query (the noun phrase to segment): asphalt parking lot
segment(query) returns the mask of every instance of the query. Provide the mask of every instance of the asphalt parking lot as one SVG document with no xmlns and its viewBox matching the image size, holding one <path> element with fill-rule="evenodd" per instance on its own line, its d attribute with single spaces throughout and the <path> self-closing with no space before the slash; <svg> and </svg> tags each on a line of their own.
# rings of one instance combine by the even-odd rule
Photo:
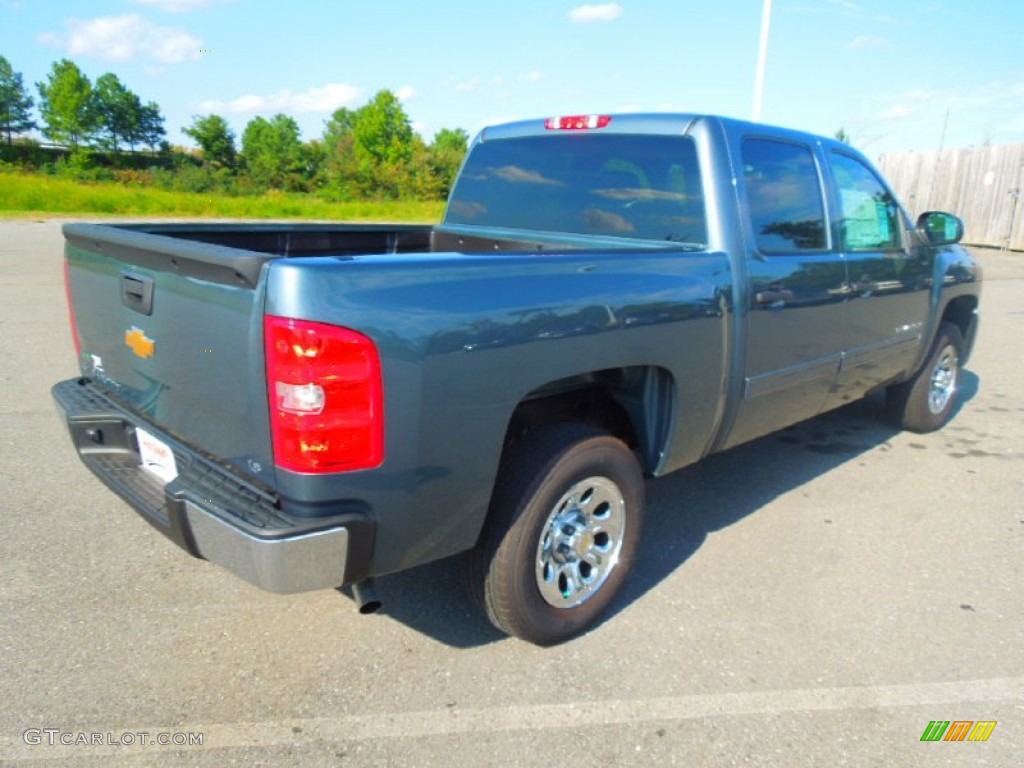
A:
<svg viewBox="0 0 1024 768">
<path fill-rule="evenodd" d="M 58 222 L 0 221 L 0 483 L 4 513 L 0 542 L 0 763 L 21 765 L 53 760 L 75 765 L 458 765 L 1017 766 L 1024 738 L 1024 254 L 979 252 L 985 275 L 981 337 L 964 380 L 964 405 L 946 430 L 926 436 L 895 432 L 881 420 L 878 400 L 865 401 L 648 483 L 649 513 L 640 561 L 612 615 L 584 638 L 546 650 L 498 635 L 471 607 L 454 561 L 378 580 L 385 612 L 362 618 L 347 597 L 333 590 L 287 597 L 266 594 L 174 548 L 80 466 L 49 397 L 50 385 L 75 374 L 61 275 L 62 239 Z M 932 721 L 996 721 L 987 743 L 922 743 L 922 733 Z"/>
</svg>

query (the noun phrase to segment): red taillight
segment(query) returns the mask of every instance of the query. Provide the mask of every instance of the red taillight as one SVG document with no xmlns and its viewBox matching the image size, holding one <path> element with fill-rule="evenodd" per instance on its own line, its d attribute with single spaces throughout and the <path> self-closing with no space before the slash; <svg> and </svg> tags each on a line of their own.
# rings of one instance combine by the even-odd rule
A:
<svg viewBox="0 0 1024 768">
<path fill-rule="evenodd" d="M 288 470 L 307 473 L 327 473 L 375 468 L 383 462 L 384 448 L 383 393 L 380 361 L 376 346 L 369 338 L 352 330 L 326 324 L 267 315 L 264 322 L 267 379 L 273 449 L 276 465 Z"/>
<path fill-rule="evenodd" d="M 65 259 L 63 265 L 64 285 L 71 332 L 77 360 L 81 359 L 82 345 L 74 309 L 71 288 L 69 268 L 69 262 Z"/>
<path fill-rule="evenodd" d="M 546 130 L 582 130 L 601 129 L 606 127 L 612 122 L 612 117 L 607 115 L 578 115 L 549 118 L 545 123 Z"/>
</svg>

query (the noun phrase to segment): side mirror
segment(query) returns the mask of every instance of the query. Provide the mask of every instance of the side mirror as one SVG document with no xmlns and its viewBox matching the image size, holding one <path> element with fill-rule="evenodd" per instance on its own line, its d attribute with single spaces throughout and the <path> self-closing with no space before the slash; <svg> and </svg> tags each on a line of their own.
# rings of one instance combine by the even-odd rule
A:
<svg viewBox="0 0 1024 768">
<path fill-rule="evenodd" d="M 960 241 L 964 234 L 964 226 L 962 221 L 957 217 L 949 213 L 931 211 L 921 214 L 917 221 L 917 229 L 931 245 L 937 246 L 954 244 Z"/>
</svg>

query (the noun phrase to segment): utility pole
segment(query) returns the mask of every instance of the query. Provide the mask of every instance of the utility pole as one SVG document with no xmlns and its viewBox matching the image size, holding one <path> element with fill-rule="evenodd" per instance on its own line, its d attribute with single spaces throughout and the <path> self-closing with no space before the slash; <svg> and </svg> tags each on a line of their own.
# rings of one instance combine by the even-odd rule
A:
<svg viewBox="0 0 1024 768">
<path fill-rule="evenodd" d="M 759 122 L 761 119 L 767 58 L 767 52 L 771 20 L 772 0 L 764 0 L 761 27 L 759 55 L 755 79 L 755 89 L 752 121 Z"/>
</svg>

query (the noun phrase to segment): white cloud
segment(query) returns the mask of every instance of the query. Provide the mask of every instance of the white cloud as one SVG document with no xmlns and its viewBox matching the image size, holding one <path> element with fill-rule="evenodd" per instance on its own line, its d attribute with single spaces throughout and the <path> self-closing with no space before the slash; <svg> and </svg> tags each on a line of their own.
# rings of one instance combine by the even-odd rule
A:
<svg viewBox="0 0 1024 768">
<path fill-rule="evenodd" d="M 395 94 L 399 101 L 403 102 L 407 102 L 416 97 L 417 94 L 414 88 L 410 84 L 399 88 Z"/>
<path fill-rule="evenodd" d="M 463 93 L 472 92 L 478 90 L 481 84 L 481 80 L 478 76 L 471 79 L 471 80 L 456 84 L 455 89 L 458 92 Z"/>
<path fill-rule="evenodd" d="M 90 56 L 108 61 L 127 61 L 137 59 L 146 59 L 166 63 L 175 63 L 199 58 L 202 40 L 181 29 L 160 26 L 135 14 L 127 14 L 119 16 L 106 16 L 87 20 L 73 19 L 64 20 L 68 31 L 65 37 L 52 32 L 43 33 L 37 39 L 44 44 L 65 49 L 70 56 Z"/>
<path fill-rule="evenodd" d="M 913 115 L 915 112 L 905 105 L 901 104 L 897 104 L 878 114 L 878 119 L 883 120 L 897 120 L 904 119 Z"/>
<path fill-rule="evenodd" d="M 129 0 L 132 4 L 154 7 L 169 13 L 178 13 L 203 8 L 209 6 L 213 0 Z"/>
<path fill-rule="evenodd" d="M 870 36 L 859 36 L 850 41 L 845 47 L 849 50 L 859 50 L 863 49 L 884 47 L 888 46 L 889 42 L 886 38 Z"/>
<path fill-rule="evenodd" d="M 545 79 L 546 76 L 544 72 L 539 70 L 533 70 L 524 74 L 520 78 L 521 80 L 529 82 L 538 82 Z"/>
<path fill-rule="evenodd" d="M 858 3 L 851 0 L 830 0 L 831 4 L 846 12 L 853 13 L 859 13 L 861 9 Z"/>
<path fill-rule="evenodd" d="M 331 83 L 320 87 L 313 87 L 304 92 L 295 94 L 287 99 L 296 112 L 329 112 L 353 102 L 359 97 L 360 93 L 359 89 L 347 84 Z M 281 93 L 289 93 L 287 90 Z"/>
<path fill-rule="evenodd" d="M 999 80 L 965 82 L 936 89 L 919 85 L 900 91 L 883 93 L 862 103 L 854 116 L 836 120 L 836 124 L 845 124 L 858 139 L 858 144 L 862 150 L 870 145 L 873 153 L 898 151 L 906 149 L 934 149 L 941 141 L 945 147 L 979 146 L 987 142 L 994 144 L 1019 144 L 1024 126 L 1024 76 Z"/>
<path fill-rule="evenodd" d="M 985 84 L 980 84 L 970 88 L 960 88 L 941 94 L 954 109 L 994 109 L 1003 110 L 1017 108 L 1024 100 L 1024 80 L 1013 82 L 998 81 Z"/>
<path fill-rule="evenodd" d="M 812 3 L 798 4 L 787 4 L 780 7 L 781 12 L 822 15 L 829 15 L 838 14 L 850 18 L 864 18 L 865 14 L 858 3 L 845 0 L 828 0 L 824 2 L 816 0 Z"/>
<path fill-rule="evenodd" d="M 617 3 L 609 3 L 607 4 L 588 4 L 577 6 L 570 11 L 569 16 L 573 22 L 582 23 L 607 22 L 612 21 L 620 17 L 623 11 L 622 6 Z"/>
<path fill-rule="evenodd" d="M 361 95 L 360 90 L 353 86 L 340 83 L 330 83 L 320 87 L 313 87 L 301 92 L 285 89 L 269 95 L 248 94 L 229 101 L 212 100 L 203 102 L 197 108 L 202 112 L 225 112 L 235 114 L 266 112 L 326 113 L 354 103 Z"/>
</svg>

